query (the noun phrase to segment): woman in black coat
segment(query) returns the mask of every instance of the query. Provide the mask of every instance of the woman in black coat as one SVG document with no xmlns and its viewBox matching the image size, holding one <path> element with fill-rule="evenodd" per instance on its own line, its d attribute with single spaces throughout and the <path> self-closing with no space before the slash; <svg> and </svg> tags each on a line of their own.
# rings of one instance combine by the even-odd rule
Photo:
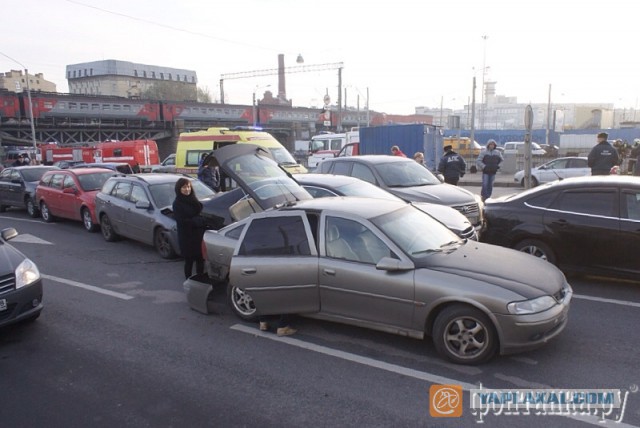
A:
<svg viewBox="0 0 640 428">
<path fill-rule="evenodd" d="M 200 214 L 202 210 L 202 205 L 197 198 L 191 185 L 191 181 L 186 178 L 181 178 L 176 181 L 175 189 L 176 197 L 173 204 L 173 211 L 177 226 L 177 231 L 180 250 L 185 262 L 184 267 L 185 278 L 192 277 L 192 272 L 193 264 L 196 263 L 196 274 L 202 274 L 204 271 L 204 260 L 202 254 L 201 245 L 205 228 L 204 227 L 204 222 Z"/>
</svg>

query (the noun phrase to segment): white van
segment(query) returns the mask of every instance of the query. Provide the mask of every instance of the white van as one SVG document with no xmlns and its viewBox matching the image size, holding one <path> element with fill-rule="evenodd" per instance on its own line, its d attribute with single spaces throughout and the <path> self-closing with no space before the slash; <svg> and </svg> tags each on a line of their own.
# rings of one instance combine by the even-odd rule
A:
<svg viewBox="0 0 640 428">
<path fill-rule="evenodd" d="M 344 146 L 350 143 L 359 143 L 359 131 L 355 128 L 345 133 L 329 133 L 313 136 L 309 144 L 309 151 L 311 154 L 307 161 L 308 168 L 316 168 L 319 162 L 327 158 L 332 158 L 336 156 Z"/>
<path fill-rule="evenodd" d="M 525 142 L 506 142 L 503 147 L 504 147 L 504 154 L 524 154 Z M 531 151 L 532 155 L 546 155 L 546 151 L 536 142 L 531 142 Z"/>
</svg>

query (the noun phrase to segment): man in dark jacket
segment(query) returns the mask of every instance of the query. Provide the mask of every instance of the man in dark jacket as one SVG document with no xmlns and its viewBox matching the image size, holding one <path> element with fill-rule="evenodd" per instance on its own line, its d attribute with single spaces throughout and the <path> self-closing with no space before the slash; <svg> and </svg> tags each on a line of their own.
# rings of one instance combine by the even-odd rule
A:
<svg viewBox="0 0 640 428">
<path fill-rule="evenodd" d="M 445 183 L 457 185 L 460 177 L 464 176 L 466 169 L 466 163 L 463 158 L 454 151 L 453 150 L 451 145 L 444 146 L 444 154 L 440 160 L 437 171 L 443 174 Z"/>
<path fill-rule="evenodd" d="M 591 169 L 591 175 L 610 175 L 612 168 L 620 163 L 620 162 L 617 150 L 607 141 L 608 134 L 603 132 L 597 135 L 598 144 L 592 148 L 588 156 L 588 165 Z"/>
<path fill-rule="evenodd" d="M 477 166 L 480 171 L 482 171 L 482 181 L 481 198 L 483 202 L 487 199 L 491 197 L 496 172 L 500 169 L 500 164 L 503 160 L 502 153 L 496 149 L 497 145 L 494 139 L 490 139 L 487 143 L 486 148 L 481 151 L 476 161 Z"/>
</svg>

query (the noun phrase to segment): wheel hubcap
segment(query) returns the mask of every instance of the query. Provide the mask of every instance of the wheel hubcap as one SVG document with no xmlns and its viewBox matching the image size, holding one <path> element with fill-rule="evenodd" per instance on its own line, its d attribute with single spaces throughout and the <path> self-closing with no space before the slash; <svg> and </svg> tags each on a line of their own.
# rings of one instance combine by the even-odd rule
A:
<svg viewBox="0 0 640 428">
<path fill-rule="evenodd" d="M 544 251 L 543 251 L 538 247 L 534 245 L 530 245 L 530 246 L 523 247 L 521 251 L 539 258 L 544 259 L 542 260 L 547 260 L 547 256 Z"/>
<path fill-rule="evenodd" d="M 255 312 L 255 308 L 251 297 L 247 293 L 235 287 L 233 289 L 233 300 L 234 304 L 238 310 L 245 315 L 250 315 Z"/>
<path fill-rule="evenodd" d="M 483 352 L 489 345 L 486 331 L 483 325 L 473 318 L 458 318 L 450 322 L 445 331 L 445 342 L 449 351 L 461 358 L 472 358 Z"/>
</svg>

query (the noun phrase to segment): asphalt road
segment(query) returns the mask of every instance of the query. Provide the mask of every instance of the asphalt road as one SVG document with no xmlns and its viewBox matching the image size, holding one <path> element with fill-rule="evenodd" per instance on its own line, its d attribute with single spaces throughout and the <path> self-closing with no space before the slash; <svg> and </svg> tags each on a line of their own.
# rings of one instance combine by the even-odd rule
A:
<svg viewBox="0 0 640 428">
<path fill-rule="evenodd" d="M 640 323 L 640 284 L 599 278 L 571 278 L 575 293 L 568 326 L 561 336 L 536 351 L 499 357 L 480 367 L 457 366 L 441 360 L 429 342 L 299 317 L 293 320 L 299 334 L 284 338 L 258 331 L 256 324 L 242 322 L 226 307 L 224 290 L 216 290 L 215 314 L 205 315 L 189 310 L 182 287 L 182 261 L 164 261 L 149 247 L 129 241 L 106 243 L 100 234 L 88 234 L 78 222 L 47 223 L 29 219 L 24 211 L 12 210 L 0 215 L 0 228 L 14 226 L 22 234 L 11 242 L 36 262 L 45 278 L 45 310 L 35 323 L 0 330 L 0 427 L 296 427 L 300 426 L 389 427 L 477 426 L 476 418 L 469 409 L 469 388 L 569 388 L 584 389 L 607 388 L 629 391 L 624 412 L 616 410 L 607 416 L 607 424 L 573 415 L 487 415 L 485 425 L 504 427 L 640 426 L 640 368 L 638 364 L 637 327 Z M 464 391 L 462 418 L 433 418 L 429 411 L 429 387 L 441 383 L 462 385 Z M 622 424 L 611 423 L 622 414 Z"/>
</svg>

